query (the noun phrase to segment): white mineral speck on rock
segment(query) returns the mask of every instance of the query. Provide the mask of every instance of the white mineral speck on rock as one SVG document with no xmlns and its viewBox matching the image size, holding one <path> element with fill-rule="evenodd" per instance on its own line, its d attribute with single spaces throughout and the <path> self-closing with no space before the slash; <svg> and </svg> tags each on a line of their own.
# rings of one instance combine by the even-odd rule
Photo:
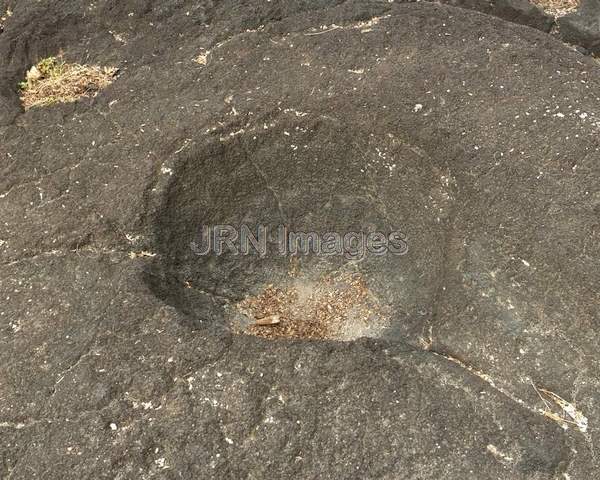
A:
<svg viewBox="0 0 600 480">
<path fill-rule="evenodd" d="M 414 112 L 416 113 L 422 110 L 423 109 L 423 105 L 421 104 L 416 104 L 413 109 Z"/>
</svg>

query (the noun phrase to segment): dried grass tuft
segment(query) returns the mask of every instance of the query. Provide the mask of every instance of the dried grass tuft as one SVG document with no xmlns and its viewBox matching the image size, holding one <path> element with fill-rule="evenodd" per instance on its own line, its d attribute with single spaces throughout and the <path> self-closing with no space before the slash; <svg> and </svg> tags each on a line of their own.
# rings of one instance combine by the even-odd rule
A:
<svg viewBox="0 0 600 480">
<path fill-rule="evenodd" d="M 74 63 L 66 63 L 59 57 L 49 57 L 40 61 L 27 72 L 26 80 L 20 84 L 21 92 L 21 100 L 26 110 L 36 106 L 46 106 L 58 103 L 67 103 L 76 101 L 81 98 L 95 95 L 99 91 L 111 84 L 118 70 L 116 68 L 82 65 Z"/>
<path fill-rule="evenodd" d="M 560 17 L 565 15 L 574 11 L 578 8 L 579 4 L 579 0 L 532 0 L 532 4 L 533 3 L 544 10 L 546 12 L 556 17 Z"/>
</svg>

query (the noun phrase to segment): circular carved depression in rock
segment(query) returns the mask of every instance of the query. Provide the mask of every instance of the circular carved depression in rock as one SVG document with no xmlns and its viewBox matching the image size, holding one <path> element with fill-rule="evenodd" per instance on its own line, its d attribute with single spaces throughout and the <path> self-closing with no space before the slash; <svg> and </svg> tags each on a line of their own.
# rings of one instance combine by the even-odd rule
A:
<svg viewBox="0 0 600 480">
<path fill-rule="evenodd" d="M 194 322 L 270 338 L 331 338 L 349 340 L 364 336 L 396 338 L 420 332 L 431 313 L 444 246 L 445 220 L 453 200 L 447 182 L 425 154 L 396 133 L 372 134 L 360 126 L 339 123 L 334 118 L 290 122 L 285 117 L 206 145 L 189 156 L 175 172 L 155 226 L 161 254 L 151 281 L 161 296 L 190 315 Z M 259 242 L 245 243 L 244 234 Z"/>
</svg>

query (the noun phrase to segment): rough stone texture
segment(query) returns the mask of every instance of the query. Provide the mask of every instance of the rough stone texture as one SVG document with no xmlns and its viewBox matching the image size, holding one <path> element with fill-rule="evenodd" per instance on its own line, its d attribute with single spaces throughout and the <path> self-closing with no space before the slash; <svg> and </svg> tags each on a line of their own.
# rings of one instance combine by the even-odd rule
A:
<svg viewBox="0 0 600 480">
<path fill-rule="evenodd" d="M 13 14 L 0 37 L 0 264 L 0 477 L 13 479 L 116 478 L 183 478 L 590 479 L 598 475 L 599 368 L 600 200 L 599 191 L 600 68 L 547 35 L 488 16 L 447 6 L 377 2 L 221 2 L 95 1 L 13 2 Z M 299 228 L 397 227 L 408 235 L 408 256 L 332 265 L 311 257 L 301 259 L 302 269 L 349 268 L 362 272 L 393 311 L 393 328 L 381 338 L 346 343 L 266 340 L 231 334 L 224 326 L 225 306 L 268 281 L 282 281 L 287 265 L 279 258 L 194 260 L 188 247 L 200 222 L 279 221 L 283 218 Z M 61 49 L 69 60 L 119 66 L 122 75 L 96 98 L 22 113 L 15 86 L 33 62 Z M 575 405 L 590 421 L 586 433 L 542 415 L 545 406 L 532 385 L 554 392 Z M 191 61 L 202 52 L 209 52 L 205 67 Z M 379 152 L 398 165 L 391 172 Z"/>
<path fill-rule="evenodd" d="M 600 0 L 582 0 L 581 5 L 577 11 L 558 19 L 558 24 L 560 28 L 560 33 L 563 39 L 570 43 L 582 46 L 595 54 L 600 53 Z"/>
<path fill-rule="evenodd" d="M 554 17 L 546 13 L 540 8 L 527 0 L 440 0 L 440 3 L 444 3 L 463 8 L 475 10 L 480 12 L 499 17 L 512 22 L 525 25 L 547 32 L 549 32 L 554 24 Z"/>
</svg>

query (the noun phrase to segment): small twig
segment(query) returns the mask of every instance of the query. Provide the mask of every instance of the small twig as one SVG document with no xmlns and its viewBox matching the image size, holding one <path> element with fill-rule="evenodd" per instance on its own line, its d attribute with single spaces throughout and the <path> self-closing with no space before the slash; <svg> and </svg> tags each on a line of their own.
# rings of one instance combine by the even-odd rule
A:
<svg viewBox="0 0 600 480">
<path fill-rule="evenodd" d="M 342 28 L 338 26 L 334 26 L 336 27 L 318 32 L 306 33 L 303 35 L 309 36 L 320 35 L 322 34 L 331 32 L 336 30 L 340 28 Z"/>
</svg>

